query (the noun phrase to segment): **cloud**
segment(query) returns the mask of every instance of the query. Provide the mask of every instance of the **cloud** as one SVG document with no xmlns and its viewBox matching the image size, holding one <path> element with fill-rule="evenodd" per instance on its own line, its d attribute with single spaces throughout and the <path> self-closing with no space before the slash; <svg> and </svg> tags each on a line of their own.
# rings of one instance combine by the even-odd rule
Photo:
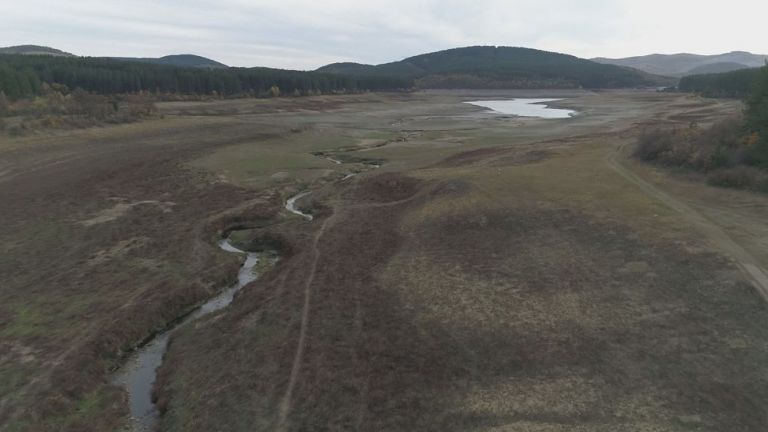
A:
<svg viewBox="0 0 768 432">
<path fill-rule="evenodd" d="M 655 52 L 711 52 L 737 50 L 765 51 L 763 18 L 768 11 L 768 6 L 749 0 L 732 0 L 728 3 L 683 1 L 587 0 L 578 1 L 552 0 L 545 2 L 530 0 L 401 0 L 379 1 L 326 0 L 322 2 L 303 0 L 136 0 L 129 2 L 110 0 L 26 0 L 22 1 L 0 0 L 5 3 L 0 19 L 0 39 L 6 44 L 32 43 L 52 46 L 82 55 L 103 56 L 159 56 L 174 53 L 196 53 L 236 66 L 265 66 L 304 69 L 312 69 L 333 61 L 387 62 L 426 52 L 465 45 L 501 45 L 524 46 L 568 53 L 584 57 L 637 55 Z"/>
</svg>

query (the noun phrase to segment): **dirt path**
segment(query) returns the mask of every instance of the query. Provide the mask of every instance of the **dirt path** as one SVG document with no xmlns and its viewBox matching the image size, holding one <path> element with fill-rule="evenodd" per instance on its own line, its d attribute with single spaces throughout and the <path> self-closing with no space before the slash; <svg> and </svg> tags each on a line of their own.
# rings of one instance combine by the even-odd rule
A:
<svg viewBox="0 0 768 432">
<path fill-rule="evenodd" d="M 292 365 L 289 381 L 285 392 L 279 407 L 277 429 L 279 432 L 285 430 L 286 422 L 287 417 L 290 411 L 292 396 L 300 371 L 304 355 L 309 324 L 312 293 L 312 287 L 315 277 L 320 256 L 319 243 L 328 228 L 335 219 L 336 212 L 323 221 L 323 223 L 314 237 L 312 245 L 312 252 L 313 256 L 309 274 L 304 285 L 304 302 L 301 314 L 301 324 L 298 342 Z"/>
<path fill-rule="evenodd" d="M 325 219 L 313 239 L 312 246 L 312 263 L 304 287 L 304 301 L 301 314 L 301 327 L 287 387 L 280 404 L 278 414 L 277 431 L 286 431 L 286 421 L 290 412 L 293 393 L 300 373 L 306 345 L 311 313 L 312 288 L 321 254 L 319 246 L 323 236 L 334 223 L 340 212 L 335 210 L 332 215 Z M 394 201 L 382 203 L 371 203 L 351 205 L 346 208 L 356 210 L 370 208 L 377 208 L 392 207 L 410 202 L 422 196 L 432 190 L 432 188 L 425 188 L 410 197 Z M 362 418 L 362 414 L 358 415 Z"/>
<path fill-rule="evenodd" d="M 620 161 L 623 153 L 624 145 L 621 145 L 607 157 L 606 161 L 611 168 L 625 179 L 634 184 L 646 193 L 679 213 L 703 233 L 705 234 L 713 246 L 727 254 L 738 266 L 749 279 L 764 299 L 768 302 L 768 272 L 760 266 L 760 262 L 743 247 L 735 241 L 715 222 L 710 220 L 681 200 L 659 189 L 636 174 Z"/>
</svg>

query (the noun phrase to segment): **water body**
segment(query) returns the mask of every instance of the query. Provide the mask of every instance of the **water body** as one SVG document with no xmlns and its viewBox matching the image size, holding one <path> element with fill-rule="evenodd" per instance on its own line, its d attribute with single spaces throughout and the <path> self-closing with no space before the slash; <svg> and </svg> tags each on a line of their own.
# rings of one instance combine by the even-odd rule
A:
<svg viewBox="0 0 768 432">
<path fill-rule="evenodd" d="M 313 216 L 310 214 L 304 213 L 299 210 L 295 207 L 297 201 L 305 196 L 309 195 L 312 191 L 306 191 L 294 196 L 290 198 L 286 201 L 285 208 L 290 212 L 303 217 L 309 221 L 313 221 Z"/>
<path fill-rule="evenodd" d="M 237 282 L 204 304 L 191 314 L 181 320 L 178 324 L 155 337 L 148 343 L 135 352 L 117 373 L 114 382 L 126 388 L 129 398 L 130 411 L 134 432 L 154 430 L 160 414 L 152 400 L 152 391 L 156 377 L 156 370 L 162 363 L 164 355 L 167 349 L 169 337 L 177 329 L 194 320 L 225 308 L 231 304 L 236 293 L 245 286 L 258 278 L 255 269 L 260 259 L 259 253 L 245 252 L 233 246 L 227 238 L 218 243 L 220 248 L 228 252 L 246 256 L 246 261 L 239 269 Z"/>
<path fill-rule="evenodd" d="M 505 114 L 514 115 L 522 117 L 529 117 L 551 119 L 562 119 L 574 117 L 576 111 L 565 109 L 551 108 L 546 105 L 549 102 L 555 102 L 563 99 L 544 99 L 522 98 L 521 99 L 501 100 L 489 100 L 464 102 L 469 104 L 489 109 L 498 113 Z"/>
</svg>

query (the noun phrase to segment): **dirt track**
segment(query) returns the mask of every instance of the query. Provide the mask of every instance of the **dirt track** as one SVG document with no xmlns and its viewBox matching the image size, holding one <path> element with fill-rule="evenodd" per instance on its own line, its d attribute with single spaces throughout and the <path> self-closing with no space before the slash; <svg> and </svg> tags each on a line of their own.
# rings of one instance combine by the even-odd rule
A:
<svg viewBox="0 0 768 432">
<path fill-rule="evenodd" d="M 732 258 L 742 270 L 745 277 L 749 278 L 751 282 L 760 295 L 768 302 L 768 274 L 762 264 L 743 247 L 736 242 L 718 225 L 718 221 L 711 221 L 681 200 L 663 191 L 640 177 L 629 169 L 620 160 L 627 157 L 620 147 L 615 153 L 608 156 L 606 160 L 608 165 L 628 181 L 636 185 L 647 194 L 660 201 L 679 213 L 711 241 L 715 249 Z"/>
<path fill-rule="evenodd" d="M 283 430 L 285 427 L 285 423 L 291 407 L 292 396 L 303 360 L 304 352 L 306 348 L 306 337 L 310 321 L 311 298 L 314 279 L 317 272 L 318 262 L 320 258 L 320 251 L 318 245 L 327 229 L 334 219 L 333 215 L 324 220 L 320 228 L 314 237 L 312 243 L 312 258 L 309 273 L 306 279 L 304 290 L 304 301 L 301 312 L 301 324 L 299 337 L 297 343 L 296 353 L 292 362 L 290 377 L 279 409 L 278 430 Z"/>
</svg>

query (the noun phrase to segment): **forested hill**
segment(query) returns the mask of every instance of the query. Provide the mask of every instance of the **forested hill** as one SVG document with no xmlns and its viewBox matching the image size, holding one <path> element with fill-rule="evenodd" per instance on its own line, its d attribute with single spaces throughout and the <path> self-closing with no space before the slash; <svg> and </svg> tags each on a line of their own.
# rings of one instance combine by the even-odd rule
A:
<svg viewBox="0 0 768 432">
<path fill-rule="evenodd" d="M 167 94 L 241 96 L 300 95 L 408 89 L 412 88 L 412 80 L 396 77 L 355 77 L 344 75 L 263 68 L 229 68 L 215 69 L 183 67 L 99 58 L 37 56 L 19 55 L 0 55 L 0 92 L 12 99 L 40 94 L 43 83 L 64 85 L 71 89 L 80 88 L 89 92 L 104 94 L 123 94 L 143 92 Z"/>
<path fill-rule="evenodd" d="M 338 63 L 322 67 L 317 71 L 350 74 L 358 76 L 384 76 L 414 78 L 418 87 L 428 88 L 619 88 L 670 85 L 674 80 L 649 74 L 633 69 L 611 65 L 605 65 L 568 55 L 525 48 L 480 46 L 454 49 L 416 56 L 401 61 L 374 66 L 352 63 Z"/>
<path fill-rule="evenodd" d="M 73 54 L 49 47 L 34 45 L 21 45 L 17 46 L 13 46 L 0 48 L 0 54 L 10 54 L 33 55 L 60 56 L 65 57 L 74 57 Z"/>
<path fill-rule="evenodd" d="M 157 58 L 139 57 L 103 57 L 106 59 L 111 59 L 176 66 L 185 67 L 214 68 L 225 68 L 229 66 L 202 56 L 190 54 L 177 54 L 175 55 L 169 55 Z M 34 45 L 20 45 L 0 48 L 0 54 L 11 54 L 32 55 L 49 56 L 72 57 L 78 57 L 73 54 L 49 47 Z"/>
<path fill-rule="evenodd" d="M 750 95 L 754 89 L 757 80 L 763 68 L 757 68 L 745 69 L 723 73 L 694 75 L 683 77 L 678 85 L 678 89 L 682 91 L 696 93 L 710 97 L 721 97 L 744 98 Z"/>
<path fill-rule="evenodd" d="M 178 55 L 170 55 L 158 58 L 149 58 L 115 57 L 114 59 L 127 61 L 131 61 L 183 67 L 210 68 L 209 69 L 227 68 L 228 66 L 214 60 L 201 56 L 189 54 L 182 54 Z"/>
</svg>

